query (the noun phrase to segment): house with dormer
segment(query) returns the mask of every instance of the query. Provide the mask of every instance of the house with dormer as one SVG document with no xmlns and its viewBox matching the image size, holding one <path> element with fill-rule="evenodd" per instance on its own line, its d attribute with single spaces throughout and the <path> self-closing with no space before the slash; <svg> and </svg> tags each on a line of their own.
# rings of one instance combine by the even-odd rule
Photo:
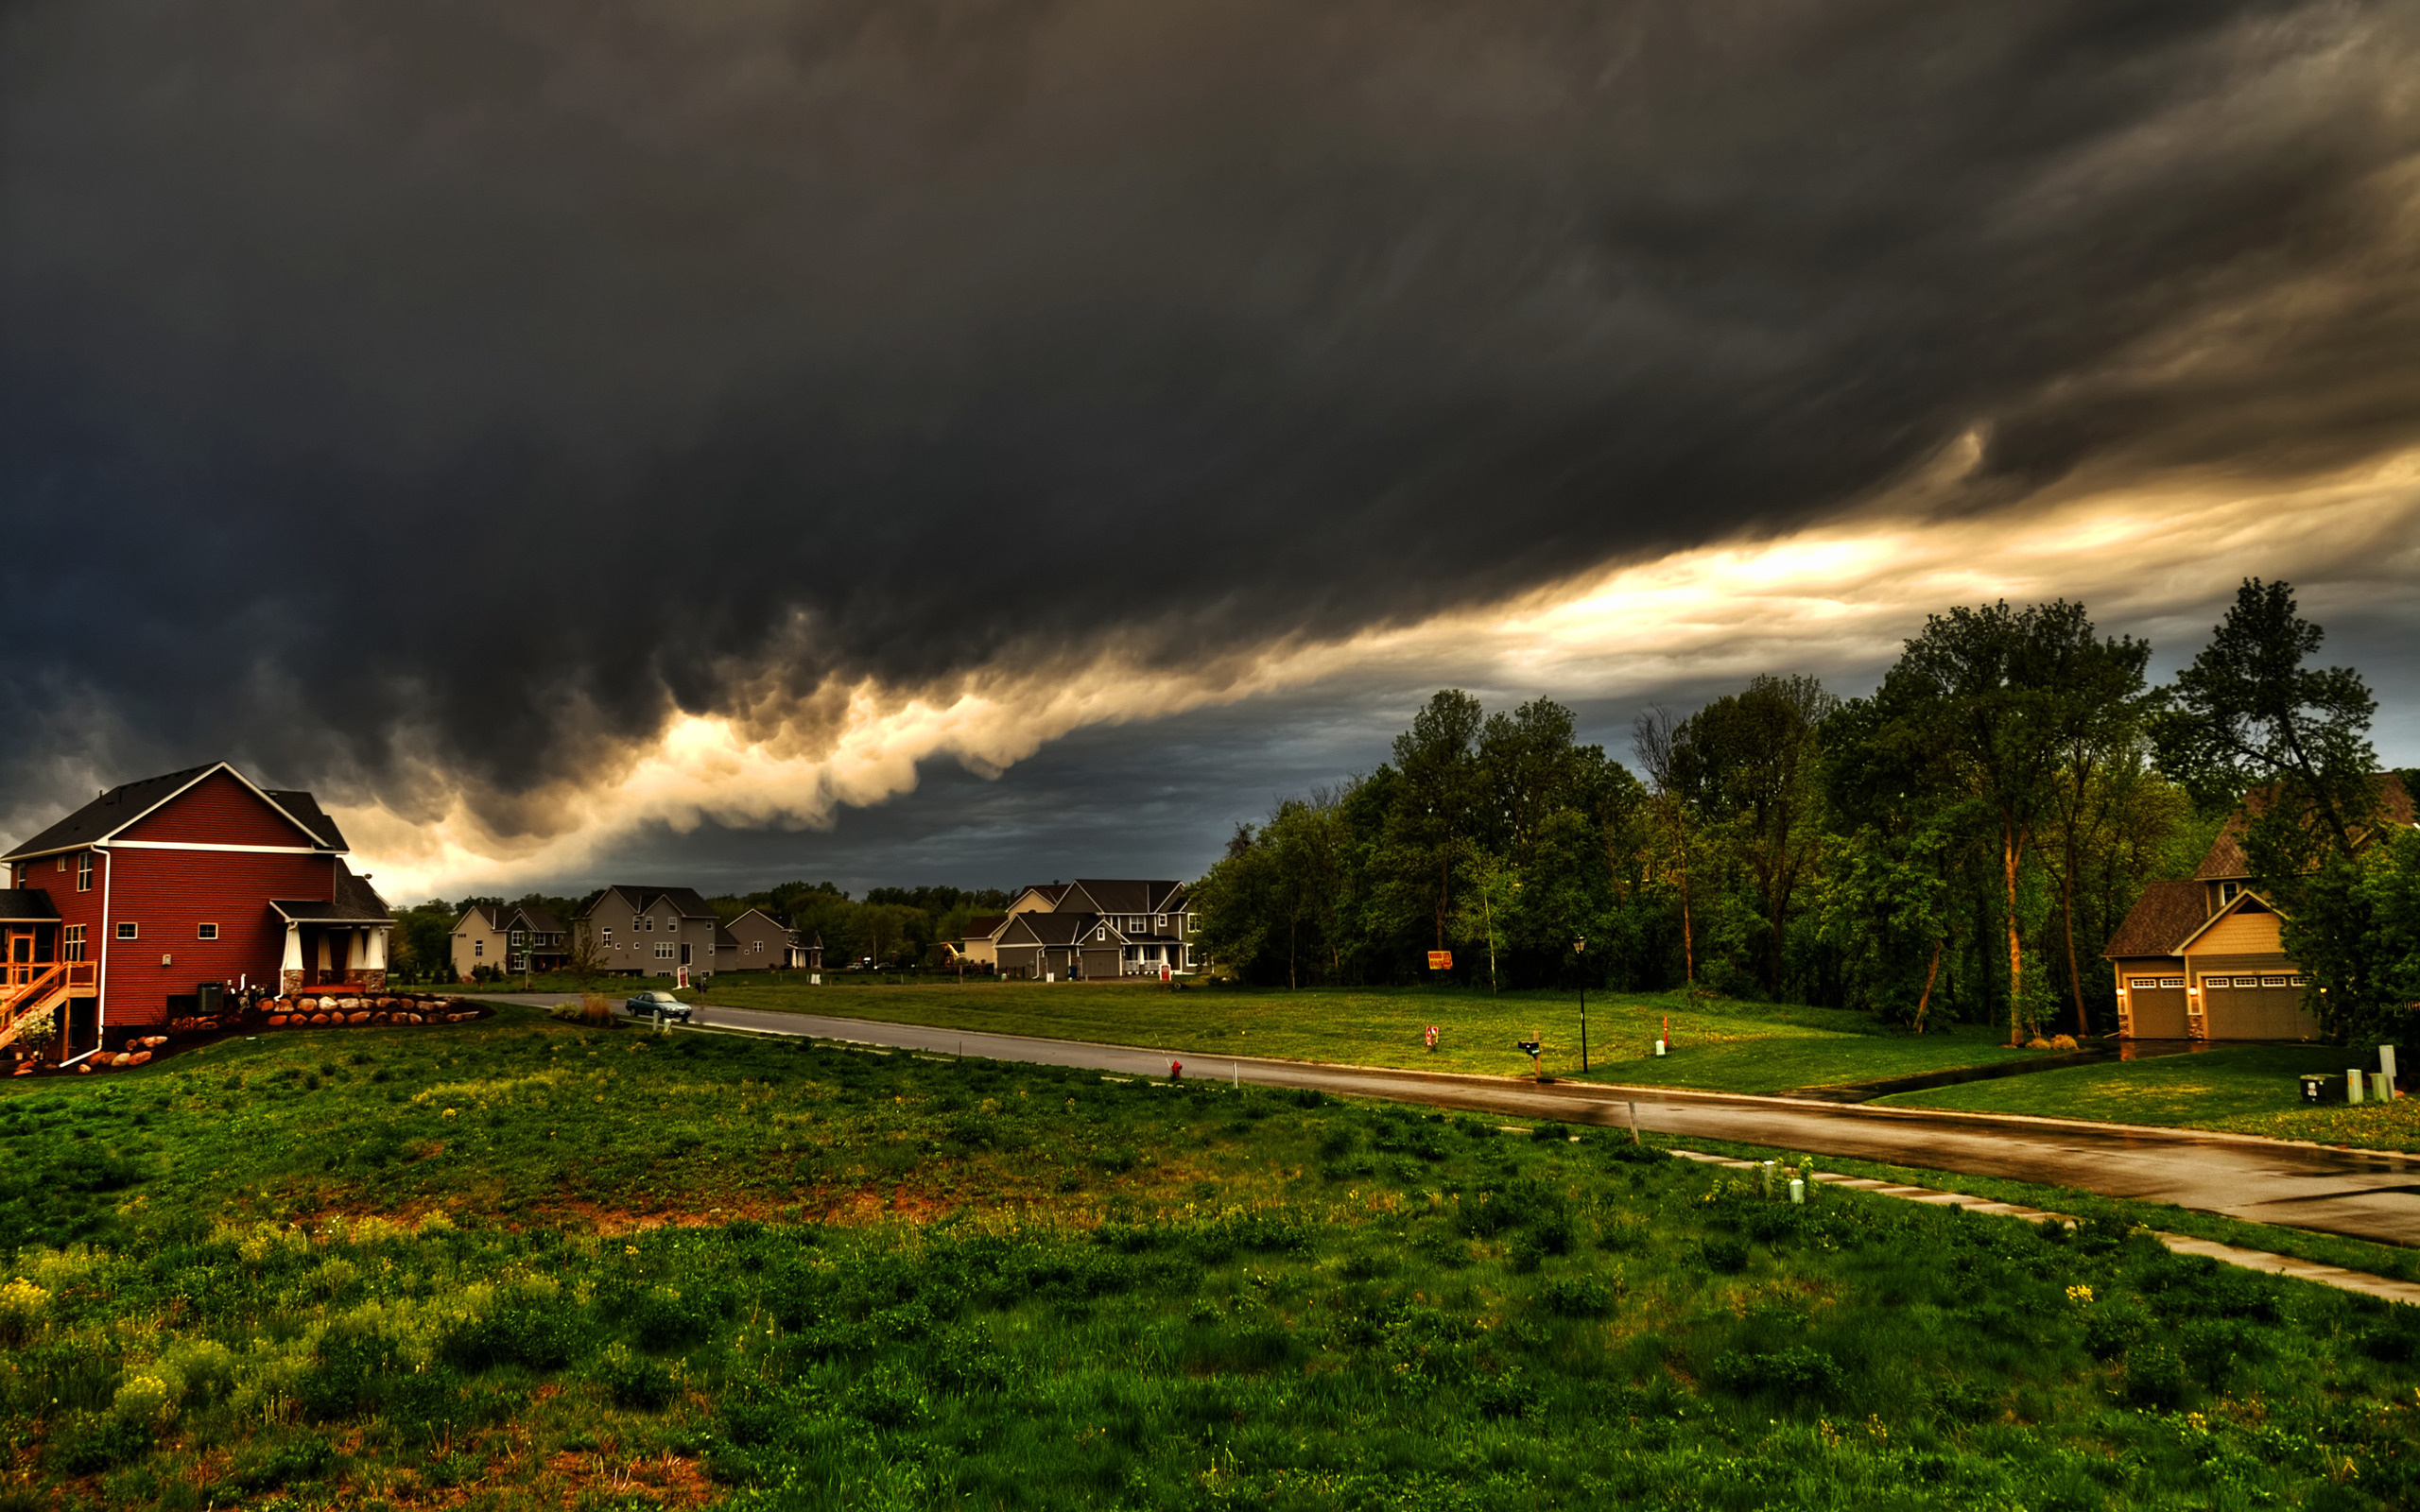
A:
<svg viewBox="0 0 2420 1512">
<path fill-rule="evenodd" d="M 2122 1038 L 2204 1040 L 2307 1040 L 2321 1038 L 2321 1026 L 2306 1003 L 2309 984 L 2282 944 L 2283 915 L 2259 890 L 2242 846 L 2249 807 L 2232 815 L 2189 879 L 2151 883 L 2102 952 L 2114 971 Z M 2408 827 L 2413 823 L 2413 798 L 2392 773 L 2377 779 L 2382 822 Z"/>
<path fill-rule="evenodd" d="M 1193 971 L 1195 919 L 1185 885 L 1177 882 L 1115 879 L 1080 879 L 1072 883 L 1029 885 L 1019 890 L 1005 916 L 970 922 L 969 935 L 955 947 L 969 963 L 990 962 L 1005 976 L 1040 980 L 1118 980 L 1187 974 Z M 978 935 L 976 924 L 990 925 Z"/>
</svg>

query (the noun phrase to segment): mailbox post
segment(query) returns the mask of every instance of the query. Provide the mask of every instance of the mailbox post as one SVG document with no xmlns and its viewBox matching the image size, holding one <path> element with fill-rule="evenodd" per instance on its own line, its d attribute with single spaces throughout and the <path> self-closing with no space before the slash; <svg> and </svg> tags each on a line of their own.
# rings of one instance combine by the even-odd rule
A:
<svg viewBox="0 0 2420 1512">
<path fill-rule="evenodd" d="M 1530 1039 L 1515 1042 L 1515 1047 L 1528 1055 L 1532 1059 L 1533 1078 L 1541 1082 L 1545 1079 L 1540 1059 L 1542 1049 L 1542 1039 L 1534 1030 Z"/>
</svg>

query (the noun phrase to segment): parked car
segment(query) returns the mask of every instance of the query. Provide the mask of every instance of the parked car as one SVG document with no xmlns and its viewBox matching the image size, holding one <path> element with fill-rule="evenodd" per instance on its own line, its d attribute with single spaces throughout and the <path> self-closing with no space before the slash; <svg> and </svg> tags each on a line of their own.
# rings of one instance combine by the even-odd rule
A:
<svg viewBox="0 0 2420 1512">
<path fill-rule="evenodd" d="M 648 990 L 633 994 L 624 1003 L 624 1011 L 629 1017 L 659 1019 L 684 1022 L 689 1021 L 693 1011 L 690 1005 L 683 1004 L 668 991 Z"/>
</svg>

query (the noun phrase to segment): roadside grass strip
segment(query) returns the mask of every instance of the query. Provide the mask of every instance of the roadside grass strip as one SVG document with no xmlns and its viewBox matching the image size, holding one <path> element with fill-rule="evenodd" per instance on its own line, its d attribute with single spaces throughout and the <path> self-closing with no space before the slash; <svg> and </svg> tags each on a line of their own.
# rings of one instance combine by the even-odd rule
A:
<svg viewBox="0 0 2420 1512">
<path fill-rule="evenodd" d="M 2143 1230 L 2173 1253 L 2206 1257 L 2231 1266 L 2313 1282 L 2408 1305 L 2420 1306 L 2420 1284 L 2302 1259 L 2148 1228 Z M 1939 1207 L 1954 1207 L 1975 1214 L 2010 1217 L 2032 1224 L 2052 1223 L 2072 1230 L 2081 1221 L 2070 1214 L 1960 1193 L 1816 1170 L 1807 1177 L 1809 1181 Z M 1729 1169 L 1760 1172 L 1775 1162 L 1743 1160 L 1674 1147 L 1668 1153 L 1679 1159 Z"/>
</svg>

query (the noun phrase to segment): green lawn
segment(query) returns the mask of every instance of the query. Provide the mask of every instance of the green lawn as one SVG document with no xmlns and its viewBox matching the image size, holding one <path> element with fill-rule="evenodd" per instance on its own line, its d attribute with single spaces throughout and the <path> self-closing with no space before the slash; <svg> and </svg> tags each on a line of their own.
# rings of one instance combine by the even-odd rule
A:
<svg viewBox="0 0 2420 1512">
<path fill-rule="evenodd" d="M 2243 1045 L 2147 1059 L 2059 1069 L 2020 1077 L 1898 1094 L 1878 1101 L 1890 1104 L 2187 1127 L 2399 1150 L 2420 1150 L 2420 1100 L 2407 1098 L 2387 1104 L 2306 1106 L 2300 1102 L 2299 1075 L 2318 1072 L 2340 1079 L 2349 1067 L 2376 1070 L 2376 1058 L 2339 1047 Z"/>
<path fill-rule="evenodd" d="M 448 1030 L 343 1030 L 232 1040 L 126 1073 L 2 1086 L 0 1406 L 9 1440 L 0 1503 L 9 1508 L 730 1508 L 1536 1509 L 1584 1506 L 2383 1508 L 2420 1501 L 2420 1311 L 2167 1255 L 2113 1205 L 2074 1235 L 1829 1189 L 1806 1208 L 1767 1199 L 1753 1178 L 1663 1159 L 1607 1132 L 1513 1139 L 1484 1120 L 1291 1093 L 698 1034 L 590 1029 L 515 1009 Z"/>
<path fill-rule="evenodd" d="M 1488 993 L 1433 989 L 1297 991 L 1211 987 L 1174 991 L 1153 984 L 1112 985 L 994 982 L 883 987 L 830 979 L 821 987 L 725 976 L 698 996 L 724 1005 L 1026 1035 L 1166 1047 L 1176 1054 L 1210 1057 L 1227 1054 L 1499 1074 L 1527 1074 L 1530 1062 L 1513 1042 L 1543 1035 L 1546 1068 L 1558 1077 L 1580 1074 L 1580 1003 L 1574 993 Z M 1980 1025 L 1919 1038 L 1885 1029 L 1864 1014 L 1810 1007 L 1733 1003 L 1711 1007 L 1670 994 L 1591 994 L 1587 1008 L 1592 1079 L 1763 1093 L 1872 1080 L 2037 1056 L 2002 1047 L 1994 1029 Z M 1668 1017 L 1674 1051 L 1657 1059 L 1651 1047 Z M 1433 1022 L 1442 1032 L 1438 1050 L 1426 1049 L 1423 1030 Z"/>
</svg>

